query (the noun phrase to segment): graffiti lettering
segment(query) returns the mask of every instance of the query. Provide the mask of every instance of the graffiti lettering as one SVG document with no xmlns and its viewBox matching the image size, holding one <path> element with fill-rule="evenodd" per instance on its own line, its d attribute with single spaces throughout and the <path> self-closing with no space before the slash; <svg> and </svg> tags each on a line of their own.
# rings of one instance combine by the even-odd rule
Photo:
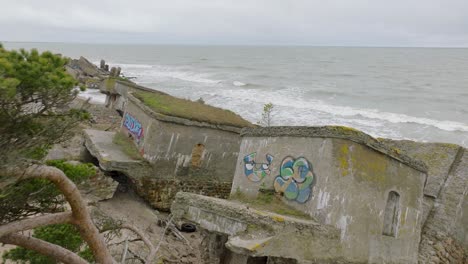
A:
<svg viewBox="0 0 468 264">
<path fill-rule="evenodd" d="M 301 203 L 305 203 L 310 197 L 312 192 L 312 188 L 315 182 L 315 176 L 312 170 L 312 166 L 307 159 L 301 157 L 296 159 L 290 156 L 288 156 L 283 159 L 280 169 L 280 174 L 275 178 L 274 185 L 275 191 L 284 195 L 288 200 L 292 200 Z"/>
<path fill-rule="evenodd" d="M 125 116 L 123 125 L 134 135 L 139 139 L 143 136 L 143 129 L 141 124 L 137 119 L 130 115 L 131 114 L 126 113 Z"/>
<path fill-rule="evenodd" d="M 259 163 L 255 162 L 255 159 L 256 153 L 252 153 L 250 154 L 245 156 L 244 159 L 244 172 L 246 176 L 250 181 L 254 182 L 258 182 L 260 181 L 268 175 L 270 175 L 271 171 L 269 167 L 270 167 L 271 163 L 273 160 L 273 156 L 268 154 L 266 156 L 266 163 Z"/>
</svg>

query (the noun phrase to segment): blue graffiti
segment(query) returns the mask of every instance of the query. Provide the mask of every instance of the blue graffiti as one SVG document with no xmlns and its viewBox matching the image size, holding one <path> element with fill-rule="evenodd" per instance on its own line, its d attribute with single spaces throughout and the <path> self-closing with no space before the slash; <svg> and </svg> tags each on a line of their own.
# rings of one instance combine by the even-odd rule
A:
<svg viewBox="0 0 468 264">
<path fill-rule="evenodd" d="M 143 136 L 143 129 L 141 124 L 137 119 L 130 115 L 131 114 L 126 113 L 123 125 L 134 135 L 139 139 Z"/>
<path fill-rule="evenodd" d="M 315 176 L 312 169 L 312 166 L 308 160 L 302 157 L 296 159 L 295 157 L 288 156 L 283 159 L 280 169 L 280 174 L 275 178 L 274 185 L 275 191 L 284 195 L 288 200 L 292 200 L 301 203 L 305 203 L 311 196 L 312 192 L 312 188 L 315 182 Z"/>
<path fill-rule="evenodd" d="M 273 156 L 268 154 L 266 156 L 266 163 L 259 163 L 255 162 L 255 159 L 256 153 L 252 153 L 250 154 L 245 156 L 244 159 L 244 172 L 248 179 L 254 182 L 258 182 L 264 178 L 271 173 L 269 166 L 270 166 L 273 160 Z"/>
</svg>

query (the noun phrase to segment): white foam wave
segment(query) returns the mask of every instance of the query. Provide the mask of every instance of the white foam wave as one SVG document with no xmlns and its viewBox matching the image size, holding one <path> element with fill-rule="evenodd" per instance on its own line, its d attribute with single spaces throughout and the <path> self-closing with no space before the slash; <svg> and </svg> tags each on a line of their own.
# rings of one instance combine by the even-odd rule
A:
<svg viewBox="0 0 468 264">
<path fill-rule="evenodd" d="M 455 131 L 468 132 L 468 124 L 447 120 L 438 120 L 422 117 L 418 117 L 402 114 L 380 111 L 376 109 L 359 108 L 355 108 L 347 106 L 342 106 L 334 105 L 318 100 L 307 100 L 291 97 L 291 90 L 287 91 L 278 91 L 274 93 L 265 93 L 255 96 L 259 92 L 252 89 L 244 90 L 236 90 L 224 91 L 223 94 L 232 97 L 236 97 L 240 100 L 248 99 L 257 102 L 261 105 L 270 102 L 275 105 L 284 107 L 289 109 L 294 108 L 310 111 L 320 112 L 329 114 L 333 116 L 338 116 L 356 119 L 360 117 L 373 120 L 378 120 L 395 124 L 400 123 L 413 123 L 426 126 L 430 126 L 447 131 Z"/>
<path fill-rule="evenodd" d="M 134 64 L 116 63 L 107 63 L 112 66 L 121 67 L 123 69 L 133 68 L 134 69 L 149 69 L 153 68 L 153 65 L 143 64 Z"/>
<path fill-rule="evenodd" d="M 282 107 L 289 113 L 297 112 L 299 116 L 306 117 L 308 113 L 316 112 L 323 113 L 334 118 L 340 118 L 342 123 L 345 120 L 355 120 L 350 124 L 364 125 L 365 122 L 369 127 L 381 126 L 390 123 L 394 124 L 405 123 L 412 123 L 424 126 L 430 126 L 447 131 L 455 131 L 468 132 L 468 124 L 447 120 L 439 120 L 423 117 L 419 117 L 403 114 L 381 111 L 376 109 L 334 105 L 320 100 L 308 100 L 301 96 L 303 89 L 296 87 L 289 87 L 289 89 L 279 90 L 272 92 L 268 92 L 251 89 L 227 89 L 221 85 L 222 81 L 209 78 L 209 74 L 194 72 L 192 68 L 188 66 L 175 66 L 155 65 L 114 63 L 122 68 L 123 72 L 126 76 L 137 77 L 136 81 L 143 84 L 152 83 L 158 83 L 173 79 L 196 83 L 206 84 L 211 91 L 222 96 L 216 99 L 216 105 L 224 107 L 229 103 L 231 110 L 249 114 L 243 108 L 246 100 L 251 102 L 256 105 L 261 106 L 269 102 Z M 238 81 L 233 81 L 232 84 L 237 87 L 248 86 L 248 84 Z M 199 90 L 206 90 L 199 86 Z M 327 123 L 331 120 L 326 119 Z"/>
<path fill-rule="evenodd" d="M 157 83 L 163 80 L 172 79 L 176 79 L 184 81 L 207 84 L 216 84 L 221 83 L 221 80 L 216 80 L 208 78 L 208 74 L 200 73 L 193 72 L 182 67 L 173 67 L 161 65 L 128 64 L 122 64 L 117 63 L 114 65 L 118 65 L 122 68 L 122 72 L 127 76 L 137 77 L 137 82 L 144 83 Z"/>
<path fill-rule="evenodd" d="M 233 84 L 235 86 L 242 87 L 240 86 L 245 86 L 248 84 L 238 81 L 234 81 Z"/>
</svg>

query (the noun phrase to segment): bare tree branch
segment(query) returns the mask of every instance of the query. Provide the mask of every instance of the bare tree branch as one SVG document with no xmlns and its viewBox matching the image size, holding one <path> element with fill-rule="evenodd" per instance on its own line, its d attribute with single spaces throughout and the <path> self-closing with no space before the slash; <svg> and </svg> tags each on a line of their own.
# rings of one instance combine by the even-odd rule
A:
<svg viewBox="0 0 468 264">
<path fill-rule="evenodd" d="M 72 212 L 64 212 L 62 213 L 50 214 L 42 216 L 39 216 L 18 221 L 17 221 L 0 226 L 0 237 L 21 231 L 34 229 L 34 228 L 47 225 L 67 223 L 72 223 L 73 221 Z"/>
<path fill-rule="evenodd" d="M 21 179 L 38 178 L 47 179 L 51 181 L 61 192 L 70 205 L 72 212 L 74 223 L 78 228 L 82 237 L 87 243 L 94 255 L 96 262 L 103 264 L 112 264 L 114 261 L 107 248 L 105 243 L 98 230 L 94 224 L 87 209 L 86 205 L 79 191 L 74 183 L 69 179 L 65 175 L 62 171 L 54 167 L 42 165 L 32 165 L 24 169 L 18 167 L 14 168 L 10 167 L 5 170 L 5 175 L 9 177 L 13 177 Z"/>
<path fill-rule="evenodd" d="M 156 255 L 156 249 L 151 241 L 146 235 L 146 234 L 136 227 L 132 225 L 126 224 L 124 224 L 120 227 L 123 229 L 127 229 L 132 231 L 138 235 L 149 249 L 150 251 L 146 259 L 145 263 L 152 263 Z"/>
<path fill-rule="evenodd" d="M 41 254 L 46 255 L 60 261 L 60 262 L 74 264 L 88 264 L 88 262 L 83 259 L 76 254 L 64 248 L 54 244 L 39 239 L 18 234 L 9 234 L 0 238 L 0 242 L 7 244 L 11 244 L 23 247 L 24 248 L 36 251 Z"/>
</svg>

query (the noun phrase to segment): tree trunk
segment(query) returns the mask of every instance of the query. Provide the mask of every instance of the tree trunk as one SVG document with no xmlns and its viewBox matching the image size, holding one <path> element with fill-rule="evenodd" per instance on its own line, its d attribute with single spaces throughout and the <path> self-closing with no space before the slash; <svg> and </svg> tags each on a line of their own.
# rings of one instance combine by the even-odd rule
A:
<svg viewBox="0 0 468 264">
<path fill-rule="evenodd" d="M 112 264 L 114 261 L 108 250 L 104 241 L 98 230 L 94 224 L 87 209 L 86 205 L 79 191 L 74 183 L 60 170 L 54 167 L 42 165 L 32 165 L 26 169 L 16 168 L 8 168 L 6 171 L 6 176 L 15 177 L 21 179 L 40 178 L 50 180 L 61 192 L 69 203 L 72 210 L 73 222 L 78 228 L 82 237 L 87 243 L 93 253 L 96 262 L 102 264 Z"/>
<path fill-rule="evenodd" d="M 11 244 L 15 245 L 20 246 L 27 249 L 36 251 L 41 254 L 46 255 L 64 263 L 77 264 L 88 264 L 88 262 L 80 257 L 76 254 L 66 249 L 54 244 L 39 239 L 18 234 L 11 234 L 0 237 L 0 242 L 7 244 Z"/>
<path fill-rule="evenodd" d="M 70 212 L 64 212 L 62 213 L 50 214 L 42 216 L 35 217 L 13 222 L 0 226 L 0 237 L 10 234 L 15 233 L 26 230 L 30 230 L 42 226 L 56 224 L 71 223 L 73 222 L 72 213 Z"/>
</svg>

